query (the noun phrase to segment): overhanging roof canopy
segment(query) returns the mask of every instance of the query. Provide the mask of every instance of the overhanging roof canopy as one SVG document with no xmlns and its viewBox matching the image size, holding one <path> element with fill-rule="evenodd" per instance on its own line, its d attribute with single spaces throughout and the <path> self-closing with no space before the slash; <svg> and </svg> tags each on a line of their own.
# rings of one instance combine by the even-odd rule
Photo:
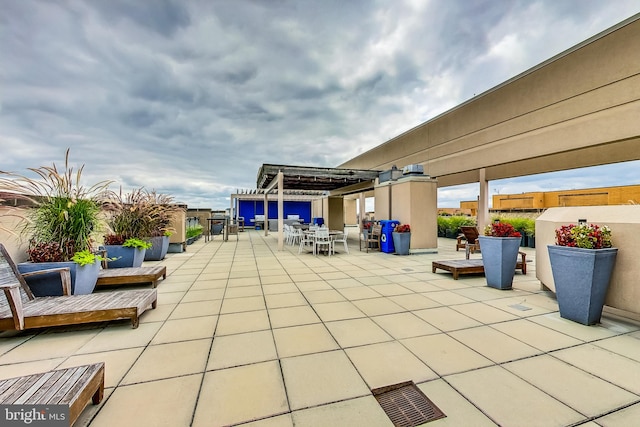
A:
<svg viewBox="0 0 640 427">
<path fill-rule="evenodd" d="M 366 170 L 339 168 L 328 168 L 301 166 L 281 165 L 263 164 L 258 172 L 257 181 L 257 189 L 266 189 L 275 178 L 279 172 L 283 172 L 284 183 L 283 184 L 283 189 L 326 191 L 333 191 L 345 187 L 369 181 L 373 181 L 378 177 L 379 171 L 375 170 Z"/>
</svg>

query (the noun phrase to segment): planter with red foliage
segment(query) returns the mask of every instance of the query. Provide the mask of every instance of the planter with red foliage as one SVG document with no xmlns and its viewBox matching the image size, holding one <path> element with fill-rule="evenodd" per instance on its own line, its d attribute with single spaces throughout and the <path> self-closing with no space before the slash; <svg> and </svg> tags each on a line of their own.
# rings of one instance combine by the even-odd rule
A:
<svg viewBox="0 0 640 427">
<path fill-rule="evenodd" d="M 510 224 L 497 222 L 490 225 L 485 228 L 485 236 L 479 236 L 479 240 L 487 285 L 497 289 L 511 289 L 516 265 L 521 238 L 521 234 L 514 229 Z"/>
</svg>

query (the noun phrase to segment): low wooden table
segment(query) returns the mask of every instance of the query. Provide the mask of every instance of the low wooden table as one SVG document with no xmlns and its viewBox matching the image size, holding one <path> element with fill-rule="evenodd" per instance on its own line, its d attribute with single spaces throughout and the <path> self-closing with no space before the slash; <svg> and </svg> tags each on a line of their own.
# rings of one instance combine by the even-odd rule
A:
<svg viewBox="0 0 640 427">
<path fill-rule="evenodd" d="M 460 260 L 454 260 L 432 261 L 432 273 L 436 273 L 436 269 L 440 269 L 451 272 L 454 280 L 457 280 L 459 275 L 467 274 L 482 273 L 484 274 L 484 267 L 482 259 L 464 259 Z M 521 258 L 517 261 L 515 269 L 517 270 L 521 270 L 523 274 L 526 274 L 526 254 L 520 253 L 519 255 Z"/>
<path fill-rule="evenodd" d="M 436 269 L 440 269 L 448 271 L 453 274 L 453 279 L 457 280 L 459 275 L 463 274 L 484 273 L 484 268 L 482 259 L 472 259 L 468 260 L 465 259 L 461 260 L 454 260 L 432 261 L 432 273 L 436 273 Z"/>
<path fill-rule="evenodd" d="M 91 399 L 95 405 L 102 401 L 104 392 L 104 362 L 94 364 L 69 368 L 21 377 L 13 378 L 0 381 L 0 390 L 4 390 L 0 396 L 0 404 L 56 405 L 69 405 L 69 425 L 73 424 Z"/>
<path fill-rule="evenodd" d="M 160 278 L 166 279 L 166 266 L 157 265 L 152 267 L 120 268 L 104 269 L 100 270 L 96 286 L 98 286 L 132 284 L 138 284 L 151 283 L 154 289 L 156 288 Z"/>
</svg>

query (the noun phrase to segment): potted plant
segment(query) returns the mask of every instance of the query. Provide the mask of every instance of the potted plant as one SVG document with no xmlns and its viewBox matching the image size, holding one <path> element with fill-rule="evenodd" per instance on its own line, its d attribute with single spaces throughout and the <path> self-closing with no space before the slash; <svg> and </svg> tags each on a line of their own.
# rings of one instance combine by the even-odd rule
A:
<svg viewBox="0 0 640 427">
<path fill-rule="evenodd" d="M 582 223 L 577 225 L 571 224 L 562 226 L 556 230 L 556 245 L 548 245 L 548 250 L 556 291 L 556 295 L 561 317 L 586 325 L 593 325 L 600 321 L 605 299 L 618 250 L 612 246 L 610 227 Z"/>
<path fill-rule="evenodd" d="M 0 190 L 5 198 L 11 197 L 21 202 L 17 213 L 22 222 L 21 236 L 29 242 L 28 256 L 29 262 L 17 264 L 19 271 L 24 272 L 60 267 L 69 267 L 72 279 L 72 292 L 92 286 L 77 285 L 76 265 L 72 258 L 78 252 L 83 251 L 92 252 L 94 247 L 94 236 L 101 229 L 103 221 L 101 217 L 99 200 L 111 181 L 103 181 L 89 187 L 85 186 L 80 183 L 84 165 L 76 173 L 69 164 L 69 148 L 65 155 L 65 167 L 60 171 L 55 164 L 29 170 L 33 173 L 33 177 L 7 172 L 0 172 Z M 44 280 L 27 279 L 35 296 L 62 295 L 61 279 L 48 278 Z"/>
<path fill-rule="evenodd" d="M 519 247 L 521 239 L 521 234 L 515 230 L 513 226 L 509 224 L 499 222 L 495 222 L 485 227 L 484 236 L 478 236 L 480 244 L 487 285 L 499 289 L 511 289 L 517 261 Z"/>
<path fill-rule="evenodd" d="M 122 235 L 107 235 L 105 238 L 105 244 L 103 247 L 109 257 L 108 268 L 115 268 L 140 267 L 144 260 L 146 250 L 151 247 L 151 243 L 137 238 L 132 237 L 125 240 Z"/>
<path fill-rule="evenodd" d="M 150 261 L 158 261 L 164 259 L 168 251 L 170 237 L 174 230 L 171 225 L 174 215 L 180 208 L 174 203 L 171 196 L 152 191 L 146 193 L 147 211 L 147 215 L 151 223 L 149 240 L 153 246 L 145 252 L 145 260 Z"/>
<path fill-rule="evenodd" d="M 411 230 L 409 224 L 398 224 L 393 230 L 392 235 L 395 251 L 396 254 L 401 255 L 409 255 L 410 249 Z"/>
</svg>

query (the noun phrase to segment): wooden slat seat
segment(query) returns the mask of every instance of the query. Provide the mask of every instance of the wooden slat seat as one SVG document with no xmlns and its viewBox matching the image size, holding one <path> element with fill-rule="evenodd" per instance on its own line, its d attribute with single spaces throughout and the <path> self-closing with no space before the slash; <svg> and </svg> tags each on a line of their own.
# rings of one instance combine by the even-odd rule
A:
<svg viewBox="0 0 640 427">
<path fill-rule="evenodd" d="M 104 269 L 100 270 L 97 283 L 96 282 L 96 287 L 112 285 L 138 284 L 151 283 L 153 288 L 157 287 L 160 278 L 165 279 L 167 274 L 166 270 L 166 266 L 158 265 L 153 267 L 122 268 Z"/>
<path fill-rule="evenodd" d="M 157 302 L 157 289 L 150 289 L 94 293 L 86 295 L 70 295 L 43 297 L 35 297 L 22 276 L 9 256 L 4 246 L 0 243 L 0 290 L 4 291 L 5 298 L 0 298 L 0 330 L 18 330 L 54 326 L 69 325 L 126 319 L 130 319 L 133 327 L 137 328 L 139 324 L 139 316 L 150 308 L 156 308 Z"/>
<path fill-rule="evenodd" d="M 0 380 L 0 404 L 7 405 L 11 404 L 32 405 L 69 405 L 69 425 L 73 424 L 91 400 L 95 405 L 102 401 L 104 393 L 104 362 L 74 367 L 14 378 Z"/>
<path fill-rule="evenodd" d="M 480 273 L 484 274 L 484 267 L 482 259 L 463 259 L 459 260 L 452 260 L 432 261 L 432 273 L 435 273 L 437 269 L 439 269 L 452 272 L 454 281 L 458 279 L 459 275 Z M 522 271 L 522 274 L 526 274 L 526 254 L 522 252 L 519 252 L 520 257 L 517 262 L 515 269 Z"/>
</svg>

